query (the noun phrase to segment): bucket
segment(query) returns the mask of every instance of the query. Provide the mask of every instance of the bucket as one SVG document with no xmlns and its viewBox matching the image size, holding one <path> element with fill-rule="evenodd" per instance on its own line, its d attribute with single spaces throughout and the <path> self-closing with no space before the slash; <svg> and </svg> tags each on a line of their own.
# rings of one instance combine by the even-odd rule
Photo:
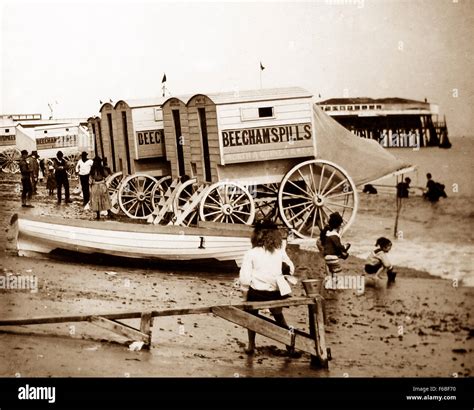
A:
<svg viewBox="0 0 474 410">
<path fill-rule="evenodd" d="M 307 296 L 315 296 L 320 294 L 320 292 L 321 280 L 317 279 L 307 279 L 302 281 Z"/>
</svg>

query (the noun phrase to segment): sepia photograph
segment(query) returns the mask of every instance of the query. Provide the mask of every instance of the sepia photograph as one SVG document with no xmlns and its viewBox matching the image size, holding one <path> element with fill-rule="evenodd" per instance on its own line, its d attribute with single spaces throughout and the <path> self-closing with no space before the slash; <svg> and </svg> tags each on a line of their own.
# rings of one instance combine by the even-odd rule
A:
<svg viewBox="0 0 474 410">
<path fill-rule="evenodd" d="M 358 383 L 364 381 L 368 393 L 380 382 L 379 399 L 393 378 L 406 380 L 391 393 L 401 408 L 452 408 L 467 403 L 467 385 L 474 375 L 474 209 L 474 80 L 474 1 L 465 0 L 157 1 L 100 0 L 52 1 L 0 0 L 0 313 L 0 406 L 66 405 L 68 399 L 54 383 L 66 378 L 73 383 L 102 383 L 125 394 L 128 384 L 172 378 L 176 383 L 204 379 L 252 379 L 258 391 L 261 379 L 300 382 L 325 392 L 319 383 Z"/>
</svg>

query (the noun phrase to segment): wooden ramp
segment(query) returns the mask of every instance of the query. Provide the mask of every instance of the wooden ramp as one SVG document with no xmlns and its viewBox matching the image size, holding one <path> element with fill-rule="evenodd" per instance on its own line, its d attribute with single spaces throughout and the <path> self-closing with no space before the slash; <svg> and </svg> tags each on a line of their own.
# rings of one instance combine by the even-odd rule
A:
<svg viewBox="0 0 474 410">
<path fill-rule="evenodd" d="M 86 315 L 55 316 L 0 320 L 0 326 L 13 326 L 77 322 L 89 322 L 95 325 L 126 337 L 131 340 L 143 342 L 144 348 L 149 348 L 151 344 L 153 322 L 156 317 L 197 314 L 211 314 L 231 322 L 295 349 L 311 354 L 311 366 L 318 368 L 328 368 L 328 360 L 330 360 L 330 351 L 326 347 L 323 314 L 323 300 L 321 296 L 317 295 L 312 297 L 292 297 L 287 299 L 267 302 L 246 302 L 239 304 L 154 310 L 145 312 L 127 312 Z M 309 320 L 309 334 L 298 329 L 282 327 L 272 320 L 266 317 L 249 313 L 247 310 L 257 310 L 281 307 L 301 306 L 307 304 Z M 140 329 L 135 328 L 119 321 L 121 319 L 137 319 L 140 318 Z"/>
</svg>

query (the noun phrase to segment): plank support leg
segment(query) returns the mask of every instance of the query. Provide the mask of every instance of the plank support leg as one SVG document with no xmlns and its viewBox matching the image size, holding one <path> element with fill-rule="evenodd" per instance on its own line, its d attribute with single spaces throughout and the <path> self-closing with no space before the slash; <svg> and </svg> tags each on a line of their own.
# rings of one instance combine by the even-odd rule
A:
<svg viewBox="0 0 474 410">
<path fill-rule="evenodd" d="M 151 345 L 152 334 L 153 320 L 152 313 L 150 312 L 144 312 L 141 314 L 140 325 L 140 332 L 146 335 L 147 335 L 147 339 L 144 344 L 143 348 L 149 349 Z"/>
</svg>

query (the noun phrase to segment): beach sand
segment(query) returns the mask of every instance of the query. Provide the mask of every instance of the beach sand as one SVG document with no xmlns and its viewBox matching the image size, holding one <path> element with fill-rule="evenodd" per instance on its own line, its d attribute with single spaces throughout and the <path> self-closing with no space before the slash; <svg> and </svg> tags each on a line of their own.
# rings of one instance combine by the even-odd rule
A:
<svg viewBox="0 0 474 410">
<path fill-rule="evenodd" d="M 392 258 L 397 265 L 398 276 L 394 287 L 367 288 L 362 296 L 354 290 L 326 291 L 327 344 L 333 354 L 327 371 L 310 369 L 308 354 L 294 360 L 284 356 L 284 346 L 257 335 L 257 352 L 252 358 L 245 354 L 246 333 L 244 329 L 211 315 L 197 315 L 154 319 L 152 350 L 130 351 L 125 339 L 87 323 L 67 323 L 56 325 L 21 326 L 0 329 L 0 376 L 110 376 L 114 377 L 157 376 L 208 376 L 231 377 L 261 376 L 282 377 L 438 376 L 453 377 L 471 376 L 474 369 L 474 320 L 472 316 L 474 288 L 428 274 L 445 256 L 445 249 L 455 250 L 463 243 L 471 246 L 472 215 L 456 215 L 455 209 L 469 210 L 469 200 L 450 198 L 433 210 L 433 223 L 427 216 L 426 204 L 419 198 L 410 198 L 400 221 L 403 238 L 395 241 Z M 129 265 L 112 266 L 53 260 L 16 257 L 4 252 L 7 239 L 4 235 L 1 245 L 0 263 L 4 275 L 36 275 L 39 280 L 38 292 L 1 290 L 0 309 L 4 318 L 143 310 L 236 303 L 240 300 L 240 294 L 232 287 L 238 272 L 217 273 L 151 269 Z M 344 239 L 353 243 L 352 254 L 360 256 L 369 250 L 377 236 L 393 234 L 394 199 L 389 196 L 361 196 L 361 208 L 356 222 Z M 288 251 L 297 266 L 296 275 L 300 278 L 323 278 L 324 273 L 321 256 L 316 252 L 289 245 Z M 91 219 L 94 215 L 83 213 L 77 194 L 74 203 L 55 208 L 54 198 L 38 197 L 36 208 L 26 211 L 38 214 L 44 213 Z M 18 194 L 4 183 L 0 208 L 0 220 L 4 230 L 12 214 L 20 210 Z M 285 308 L 288 323 L 304 330 L 307 325 L 306 308 Z M 363 259 L 352 256 L 343 263 L 345 275 L 359 275 L 362 271 Z M 459 271 L 466 271 L 461 280 L 473 273 L 469 266 L 459 265 Z M 300 281 L 294 288 L 294 297 L 304 294 Z M 415 263 L 418 269 L 400 266 Z M 419 248 L 408 248 L 407 244 L 419 244 Z M 137 327 L 137 320 L 125 321 Z M 432 248 L 433 254 L 420 254 Z"/>
</svg>

